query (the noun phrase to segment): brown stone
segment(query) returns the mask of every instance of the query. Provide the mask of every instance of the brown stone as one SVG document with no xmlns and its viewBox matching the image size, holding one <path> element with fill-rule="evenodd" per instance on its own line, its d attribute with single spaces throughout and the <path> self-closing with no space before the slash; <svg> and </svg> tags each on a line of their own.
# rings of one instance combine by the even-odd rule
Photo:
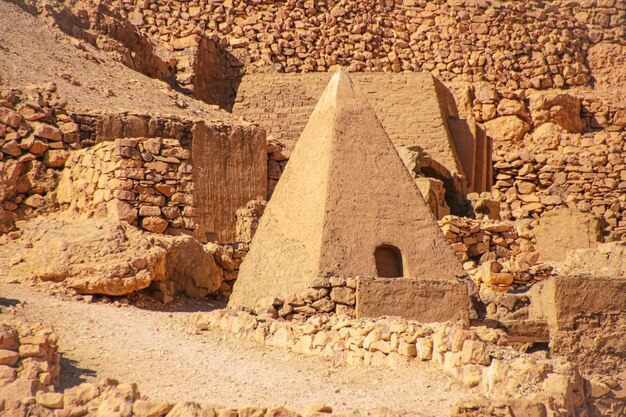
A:
<svg viewBox="0 0 626 417">
<path fill-rule="evenodd" d="M 19 354 L 15 351 L 9 350 L 0 349 L 0 365 L 10 365 L 10 366 L 14 365 L 18 362 L 19 358 Z"/>
<path fill-rule="evenodd" d="M 138 400 L 134 402 L 132 408 L 133 416 L 142 417 L 160 417 L 165 415 L 174 407 L 171 404 L 162 402 L 157 402 L 142 400 Z"/>
<path fill-rule="evenodd" d="M 7 350 L 17 351 L 19 344 L 19 340 L 17 332 L 14 328 L 4 324 L 0 324 L 0 349 Z"/>
<path fill-rule="evenodd" d="M 47 124 L 39 123 L 34 123 L 33 135 L 41 138 L 46 139 L 53 141 L 62 141 L 62 135 L 61 131 L 57 128 L 53 126 Z"/>
<path fill-rule="evenodd" d="M 536 126 L 549 122 L 558 125 L 570 133 L 577 133 L 581 131 L 583 127 L 583 122 L 580 116 L 581 106 L 580 99 L 568 94 L 556 91 L 552 92 L 545 92 L 542 91 L 531 94 L 529 98 L 531 115 Z"/>
<path fill-rule="evenodd" d="M 44 165 L 53 168 L 62 168 L 64 165 L 70 154 L 69 151 L 61 149 L 50 149 L 45 152 L 43 161 Z"/>
<path fill-rule="evenodd" d="M 12 127 L 17 128 L 23 119 L 21 115 L 17 112 L 8 108 L 0 106 L 0 122 Z"/>
<path fill-rule="evenodd" d="M 530 131 L 530 126 L 525 122 L 516 116 L 503 116 L 486 122 L 485 125 L 486 131 L 488 136 L 492 137 L 494 141 L 501 142 L 517 142 L 521 141 L 526 133 Z"/>
<path fill-rule="evenodd" d="M 146 230 L 155 233 L 163 233 L 168 226 L 168 221 L 161 218 L 152 216 L 150 217 L 146 217 L 142 219 L 141 223 L 141 227 Z"/>
<path fill-rule="evenodd" d="M 64 398 L 63 393 L 46 393 L 39 391 L 36 395 L 36 400 L 37 404 L 47 408 L 54 409 L 59 409 L 63 408 Z"/>
</svg>

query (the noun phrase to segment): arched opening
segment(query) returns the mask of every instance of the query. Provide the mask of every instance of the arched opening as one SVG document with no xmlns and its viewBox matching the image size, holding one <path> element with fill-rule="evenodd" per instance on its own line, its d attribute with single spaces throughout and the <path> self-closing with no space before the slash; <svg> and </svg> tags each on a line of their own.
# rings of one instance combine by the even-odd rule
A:
<svg viewBox="0 0 626 417">
<path fill-rule="evenodd" d="M 395 246 L 386 244 L 377 247 L 374 254 L 375 258 L 377 274 L 378 277 L 387 278 L 395 278 L 404 276 L 402 256 L 401 251 Z"/>
</svg>

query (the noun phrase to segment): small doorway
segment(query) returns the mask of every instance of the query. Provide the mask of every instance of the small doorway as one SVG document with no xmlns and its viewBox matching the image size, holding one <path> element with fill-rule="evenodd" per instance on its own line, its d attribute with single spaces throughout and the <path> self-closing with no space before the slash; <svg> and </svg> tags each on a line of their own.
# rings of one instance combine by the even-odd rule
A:
<svg viewBox="0 0 626 417">
<path fill-rule="evenodd" d="M 377 276 L 383 278 L 396 278 L 404 276 L 402 256 L 401 252 L 396 246 L 386 244 L 376 247 L 374 256 L 376 264 Z"/>
</svg>

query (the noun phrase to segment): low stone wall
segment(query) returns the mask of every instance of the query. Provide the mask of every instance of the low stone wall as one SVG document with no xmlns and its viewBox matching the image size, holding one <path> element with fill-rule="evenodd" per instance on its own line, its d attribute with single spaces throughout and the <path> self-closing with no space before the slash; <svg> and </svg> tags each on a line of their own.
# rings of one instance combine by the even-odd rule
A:
<svg viewBox="0 0 626 417">
<path fill-rule="evenodd" d="M 60 357 L 57 351 L 57 336 L 49 329 L 42 328 L 37 325 L 30 325 L 7 314 L 0 314 L 0 414 L 7 415 L 25 415 L 29 407 L 26 399 L 30 398 L 41 404 L 56 406 L 63 397 L 53 392 L 60 382 Z"/>
<path fill-rule="evenodd" d="M 68 161 L 64 170 L 58 191 L 59 202 L 69 204 L 69 210 L 77 213 L 100 217 L 110 216 L 133 224 L 153 233 L 173 232 L 177 229 L 192 234 L 197 227 L 196 222 L 190 159 L 190 151 L 183 148 L 179 140 L 162 138 L 125 138 L 99 144 L 87 149 L 75 152 Z"/>
<path fill-rule="evenodd" d="M 325 278 L 319 277 L 311 287 L 299 294 L 289 294 L 281 295 L 272 300 L 268 300 L 267 309 L 265 315 L 269 317 L 280 317 L 289 320 L 306 318 L 317 314 L 332 313 L 348 315 L 353 317 L 355 315 L 356 297 L 358 282 L 358 278 L 347 278 L 337 277 Z"/>
<path fill-rule="evenodd" d="M 524 354 L 504 346 L 507 337 L 502 331 L 481 327 L 468 329 L 453 323 L 422 324 L 415 322 L 391 318 L 372 320 L 356 320 L 338 316 L 316 316 L 300 321 L 269 320 L 242 312 L 218 310 L 211 313 L 199 314 L 196 319 L 197 330 L 218 329 L 235 334 L 240 337 L 301 354 L 328 357 L 335 362 L 356 366 L 409 366 L 414 361 L 431 361 L 467 386 L 476 388 L 480 395 L 470 400 L 460 400 L 451 411 L 451 415 L 458 416 L 522 415 L 535 416 L 549 415 L 560 416 L 582 415 L 587 407 L 595 402 L 590 385 L 586 390 L 582 377 L 575 366 L 561 359 L 547 359 L 542 353 Z"/>
</svg>

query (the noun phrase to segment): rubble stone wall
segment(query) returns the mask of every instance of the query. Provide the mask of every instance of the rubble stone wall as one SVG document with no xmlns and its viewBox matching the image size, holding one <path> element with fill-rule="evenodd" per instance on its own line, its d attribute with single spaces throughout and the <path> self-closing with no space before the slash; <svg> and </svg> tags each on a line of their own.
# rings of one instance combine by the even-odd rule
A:
<svg viewBox="0 0 626 417">
<path fill-rule="evenodd" d="M 54 84 L 40 88 L 32 88 L 27 91 L 2 90 L 0 97 L 0 232 L 13 231 L 15 221 L 59 209 L 55 191 L 67 160 L 73 151 L 90 148 L 97 144 L 118 140 L 107 156 L 122 164 L 105 175 L 119 175 L 118 179 L 134 181 L 133 185 L 117 183 L 111 190 L 120 195 L 125 191 L 136 193 L 116 200 L 135 202 L 136 216 L 121 206 L 113 211 L 125 214 L 117 217 L 133 222 L 148 217 L 160 217 L 138 212 L 156 211 L 142 206 L 165 207 L 167 212 L 160 215 L 172 228 L 194 230 L 200 225 L 209 224 L 222 242 L 233 242 L 235 237 L 235 211 L 250 200 L 267 197 L 268 156 L 280 160 L 281 146 L 267 146 L 263 129 L 247 124 L 233 125 L 211 120 L 200 122 L 178 118 L 126 113 L 74 113 L 66 111 L 64 101 L 57 96 Z M 103 183 L 97 184 L 88 161 L 82 172 L 74 163 L 72 181 L 81 180 L 103 190 L 109 186 Z M 141 168 L 143 163 L 153 166 L 147 178 L 130 178 L 123 170 Z M 192 163 L 204 172 L 200 191 L 194 190 L 190 179 Z M 146 229 L 156 231 L 163 227 L 163 222 L 152 219 L 146 223 Z M 168 181 L 183 190 L 169 195 Z M 193 208 L 192 200 L 198 197 L 194 192 L 200 196 L 200 212 Z M 84 191 L 77 199 L 82 199 L 81 208 L 86 206 Z M 88 213 L 102 212 L 101 208 L 90 207 Z M 99 147 L 97 157 L 102 161 L 104 151 Z M 162 180 L 162 191 L 152 192 Z M 195 160 L 191 158 L 192 148 L 197 149 Z M 203 229 L 199 237 L 205 241 L 206 236 Z M 146 144 L 156 152 L 142 148 Z M 97 192 L 96 196 L 99 200 L 103 195 Z M 159 196 L 151 199 L 146 195 Z"/>
<path fill-rule="evenodd" d="M 112 216 L 138 226 L 151 232 L 160 233 L 174 229 L 186 230 L 191 234 L 197 228 L 196 213 L 193 197 L 193 183 L 191 174 L 190 151 L 183 148 L 178 140 L 158 138 L 125 138 L 99 144 L 87 149 L 75 152 L 69 159 L 64 170 L 58 194 L 60 202 L 69 203 L 69 209 L 78 213 L 101 217 Z"/>
<path fill-rule="evenodd" d="M 538 262 L 539 256 L 535 247 L 535 237 L 529 222 L 522 222 L 515 224 L 508 221 L 499 221 L 486 218 L 472 219 L 453 216 L 448 215 L 439 220 L 439 225 L 459 260 L 464 263 L 464 267 L 473 279 L 475 284 L 482 290 L 505 292 L 511 289 L 528 287 L 537 281 L 552 275 L 552 269 L 549 265 Z"/>
<path fill-rule="evenodd" d="M 607 240 L 620 240 L 626 231 L 624 213 L 626 207 L 626 108 L 622 105 L 563 90 L 540 92 L 529 90 L 516 93 L 507 93 L 485 84 L 477 84 L 474 91 L 473 110 L 476 119 L 484 123 L 488 134 L 494 140 L 494 174 L 493 197 L 502 203 L 502 218 L 509 219 L 538 218 L 543 213 L 559 207 L 572 206 L 601 217 Z"/>
<path fill-rule="evenodd" d="M 356 2 L 295 0 L 284 3 L 269 1 L 248 2 L 241 0 L 208 3 L 197 0 L 179 3 L 130 0 L 108 0 L 124 16 L 129 16 L 136 25 L 156 41 L 170 46 L 190 36 L 200 34 L 216 39 L 222 47 L 237 56 L 250 72 L 270 69 L 282 72 L 322 72 L 337 64 L 347 66 L 356 71 L 382 71 L 391 72 L 428 70 L 445 80 L 462 77 L 472 81 L 484 80 L 498 82 L 511 88 L 544 88 L 587 84 L 590 80 L 586 59 L 588 48 L 596 42 L 624 40 L 626 3 L 622 0 L 566 2 L 498 2 L 470 0 L 440 0 L 429 2 L 413 0 L 367 1 Z"/>
<path fill-rule="evenodd" d="M 36 401 L 45 404 L 58 404 L 59 396 L 53 392 L 60 383 L 60 356 L 57 351 L 57 336 L 51 330 L 28 324 L 13 318 L 6 314 L 2 314 L 0 325 L 0 412 L 9 415 L 26 415 L 27 402 L 21 400 L 34 397 Z"/>
<path fill-rule="evenodd" d="M 626 175 L 626 132 L 604 132 L 591 133 L 561 141 L 556 149 L 497 151 L 493 154 L 495 177 L 494 189 L 502 195 L 503 218 L 537 218 L 544 212 L 559 207 L 571 205 L 585 212 L 589 212 L 601 217 L 603 221 L 603 226 L 609 233 L 608 239 L 622 239 L 626 234 Z"/>
<path fill-rule="evenodd" d="M 38 212 L 43 212 L 53 209 L 56 205 L 54 193 L 60 173 L 71 150 L 80 148 L 80 127 L 68 114 L 65 109 L 66 102 L 56 95 L 56 85 L 50 84 L 41 89 L 31 88 L 24 92 L 7 89 L 0 92 L 0 233 L 13 230 L 15 220 L 29 218 Z"/>
</svg>

